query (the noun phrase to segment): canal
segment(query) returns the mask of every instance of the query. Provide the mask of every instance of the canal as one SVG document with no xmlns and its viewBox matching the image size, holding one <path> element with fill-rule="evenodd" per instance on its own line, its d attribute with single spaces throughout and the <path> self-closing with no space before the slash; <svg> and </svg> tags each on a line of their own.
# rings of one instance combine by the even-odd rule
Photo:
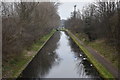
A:
<svg viewBox="0 0 120 80">
<path fill-rule="evenodd" d="M 99 79 L 97 78 L 101 79 L 100 75 L 90 62 L 89 62 L 87 58 L 84 54 L 79 48 L 67 34 L 68 33 L 66 33 L 62 31 L 57 31 L 46 44 L 38 53 L 35 57 L 26 68 L 22 73 L 21 72 L 20 78 L 88 78 L 92 80 Z"/>
</svg>

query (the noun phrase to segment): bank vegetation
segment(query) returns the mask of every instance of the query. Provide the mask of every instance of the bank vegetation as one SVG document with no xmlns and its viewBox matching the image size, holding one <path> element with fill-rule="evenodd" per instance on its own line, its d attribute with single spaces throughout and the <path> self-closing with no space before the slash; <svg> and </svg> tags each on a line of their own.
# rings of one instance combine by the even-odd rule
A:
<svg viewBox="0 0 120 80">
<path fill-rule="evenodd" d="M 59 26 L 59 22 L 60 18 L 57 11 L 58 9 L 59 3 L 53 2 L 2 2 L 2 36 L 3 34 L 2 41 L 2 59 L 3 77 L 6 78 L 13 78 L 14 70 L 11 69 L 15 68 L 17 68 L 16 67 L 20 60 L 20 64 L 19 65 L 20 67 L 17 67 L 18 69 L 22 67 L 22 63 L 26 64 L 23 62 L 25 61 L 21 62 L 21 61 L 25 59 L 23 58 L 26 53 L 24 53 L 25 50 L 29 50 L 31 46 L 31 45 L 35 44 L 38 40 L 40 40 L 46 35 L 50 33 L 55 27 Z"/>
<path fill-rule="evenodd" d="M 84 42 L 85 44 L 90 46 L 97 50 L 103 56 L 108 60 L 112 62 L 114 66 L 116 66 L 118 68 L 119 61 L 117 60 L 120 58 L 118 58 L 120 50 L 120 32 L 120 1 L 112 2 L 109 0 L 108 0 L 104 2 L 101 0 L 98 1 L 93 3 L 92 3 L 86 6 L 80 11 L 81 10 L 76 10 L 72 12 L 70 18 L 68 18 L 65 22 L 65 27 L 75 34 L 78 38 Z M 120 67 L 119 68 L 120 70 Z"/>
</svg>

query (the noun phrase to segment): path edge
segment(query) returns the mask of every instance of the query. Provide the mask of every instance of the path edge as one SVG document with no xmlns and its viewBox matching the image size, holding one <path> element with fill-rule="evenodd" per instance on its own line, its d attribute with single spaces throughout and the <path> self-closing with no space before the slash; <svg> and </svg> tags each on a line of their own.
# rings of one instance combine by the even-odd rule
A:
<svg viewBox="0 0 120 80">
<path fill-rule="evenodd" d="M 108 78 L 115 79 L 115 77 L 104 66 L 102 66 L 102 64 L 99 63 L 94 57 L 87 49 L 85 49 L 85 47 L 76 39 L 74 37 L 76 36 L 71 35 L 72 33 L 69 30 L 65 30 L 72 39 L 79 47 L 85 54 L 91 63 L 93 64 L 94 67 L 96 68 L 96 70 L 99 72 L 100 75 L 101 75 L 101 77 L 103 77 L 104 79 L 108 79 Z M 101 68 L 103 68 L 105 71 L 102 71 Z M 98 63 L 98 65 L 94 63 Z M 94 62 L 93 60 L 95 60 Z M 107 75 L 105 73 L 107 73 Z M 91 58 L 91 57 L 93 57 Z M 99 67 L 99 66 L 101 66 Z M 100 68 L 100 67 L 102 67 Z M 106 72 L 104 73 L 104 72 Z M 76 37 L 77 38 L 77 37 Z"/>
</svg>

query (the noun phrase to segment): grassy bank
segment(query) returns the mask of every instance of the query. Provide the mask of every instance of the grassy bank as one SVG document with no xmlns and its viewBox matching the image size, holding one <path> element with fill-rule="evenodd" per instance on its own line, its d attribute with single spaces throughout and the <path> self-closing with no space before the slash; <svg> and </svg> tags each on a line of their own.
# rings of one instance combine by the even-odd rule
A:
<svg viewBox="0 0 120 80">
<path fill-rule="evenodd" d="M 118 56 L 117 52 L 115 48 L 107 44 L 106 44 L 105 40 L 100 39 L 102 40 L 96 40 L 91 42 L 87 40 L 87 38 L 85 34 L 81 34 L 75 33 L 75 36 L 85 43 L 85 45 L 89 46 L 93 48 L 99 53 L 102 54 L 100 55 L 104 57 L 109 61 L 113 63 L 111 64 L 117 68 L 118 68 L 118 66 L 119 62 L 118 64 L 119 60 L 118 62 Z M 119 69 L 120 69 L 120 68 L 119 67 Z"/>
<path fill-rule="evenodd" d="M 113 66 L 116 66 L 114 67 L 118 68 L 118 57 L 116 49 L 112 48 L 114 47 L 109 46 L 103 41 L 99 40 L 101 41 L 98 40 L 97 41 L 91 42 L 90 41 L 88 45 L 95 49 L 96 50 L 103 56 L 106 58 L 108 59 L 106 60 L 110 60 L 108 61 L 112 62 Z"/>
<path fill-rule="evenodd" d="M 89 61 L 93 63 L 94 67 L 96 68 L 103 78 L 114 78 L 112 74 L 101 64 L 97 61 L 85 47 L 79 43 L 77 39 L 68 31 L 67 31 L 70 36 L 80 48 L 86 55 L 88 57 Z"/>
<path fill-rule="evenodd" d="M 54 29 L 52 32 L 46 35 L 45 35 L 37 41 L 35 41 L 37 42 L 32 45 L 31 46 L 30 48 L 23 51 L 24 52 L 19 55 L 18 55 L 11 57 L 11 60 L 10 58 L 8 62 L 4 62 L 3 69 L 3 77 L 6 78 L 17 78 L 19 75 L 25 68 L 29 63 L 35 56 L 37 53 L 45 44 L 50 38 L 54 33 L 55 31 Z"/>
</svg>

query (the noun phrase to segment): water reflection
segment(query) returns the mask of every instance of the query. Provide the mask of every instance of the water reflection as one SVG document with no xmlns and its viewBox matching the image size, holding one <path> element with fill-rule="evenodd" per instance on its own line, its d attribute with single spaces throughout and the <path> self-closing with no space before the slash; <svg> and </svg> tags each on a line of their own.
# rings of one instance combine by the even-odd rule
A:
<svg viewBox="0 0 120 80">
<path fill-rule="evenodd" d="M 49 71 L 52 67 L 54 63 L 58 58 L 57 53 L 56 55 L 55 48 L 56 50 L 58 45 L 60 45 L 56 43 L 59 41 L 60 37 L 60 32 L 56 32 L 56 34 L 54 34 L 50 40 L 50 41 L 47 42 L 47 46 L 46 44 L 42 49 L 35 57 L 23 72 L 21 75 L 22 78 L 39 78 L 43 77 L 47 74 L 48 74 Z"/>
<path fill-rule="evenodd" d="M 102 79 L 99 75 L 99 73 L 97 71 L 93 66 L 93 64 L 88 61 L 87 57 L 83 52 L 83 51 L 78 48 L 80 47 L 76 45 L 74 41 L 73 43 L 73 41 L 70 37 L 69 39 L 69 43 L 73 52 L 74 52 L 74 55 L 77 59 L 76 68 L 77 66 L 77 73 L 81 76 L 79 77 L 86 78 L 94 78 L 94 79 L 98 78 L 96 79 L 101 78 Z M 68 35 L 67 32 L 66 35 Z"/>
<path fill-rule="evenodd" d="M 93 80 L 93 78 L 99 78 L 99 74 L 98 73 L 91 63 L 87 60 L 87 58 L 84 54 L 79 48 L 72 40 L 65 32 L 56 32 L 54 35 L 47 43 L 44 47 L 32 61 L 23 72 L 20 77 L 25 78 L 88 78 Z"/>
</svg>

